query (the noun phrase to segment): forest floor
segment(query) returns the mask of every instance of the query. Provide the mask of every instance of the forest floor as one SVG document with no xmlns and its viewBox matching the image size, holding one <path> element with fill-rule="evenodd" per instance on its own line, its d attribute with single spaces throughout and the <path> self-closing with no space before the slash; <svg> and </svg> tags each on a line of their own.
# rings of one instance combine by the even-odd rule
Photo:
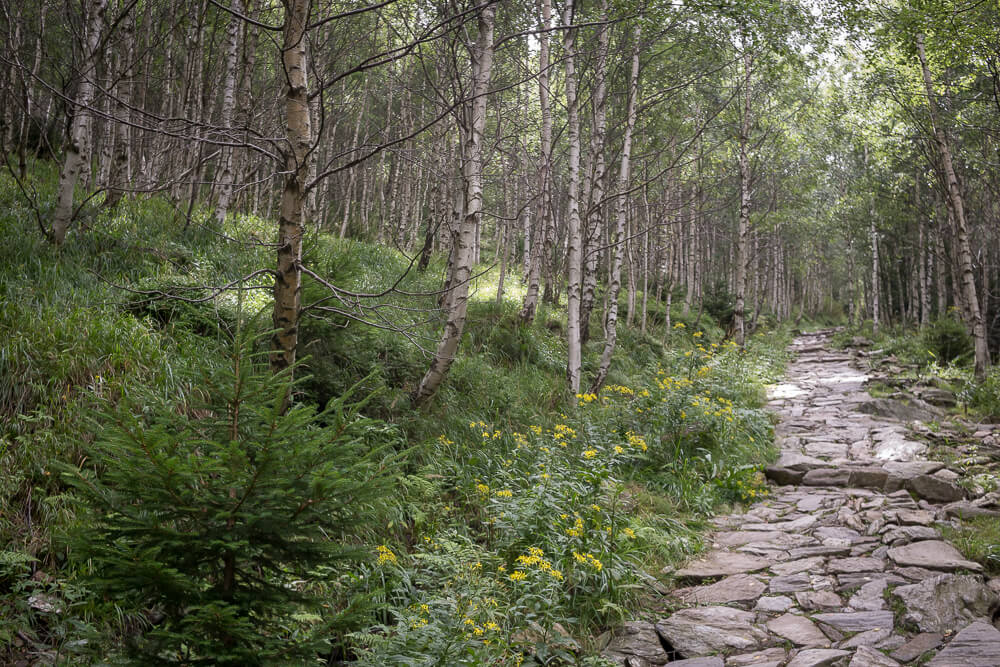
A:
<svg viewBox="0 0 1000 667">
<path fill-rule="evenodd" d="M 783 382 L 770 390 L 769 406 L 777 415 L 776 438 L 781 449 L 781 459 L 766 471 L 773 485 L 767 499 L 747 507 L 745 512 L 716 518 L 709 551 L 674 574 L 683 587 L 670 592 L 655 617 L 663 620 L 630 622 L 613 636 L 604 654 L 627 666 L 672 664 L 693 667 L 783 666 L 787 667 L 927 665 L 943 667 L 1000 665 L 1000 631 L 993 625 L 1000 598 L 1000 579 L 984 577 L 982 564 L 966 559 L 944 535 L 953 535 L 957 518 L 997 517 L 997 495 L 967 490 L 955 464 L 927 459 L 944 458 L 942 450 L 923 439 L 944 413 L 922 402 L 872 397 L 865 388 L 873 376 L 860 368 L 858 352 L 832 350 L 829 331 L 797 337 L 792 347 L 796 355 Z M 980 429 L 977 434 L 989 446 L 995 436 Z"/>
</svg>

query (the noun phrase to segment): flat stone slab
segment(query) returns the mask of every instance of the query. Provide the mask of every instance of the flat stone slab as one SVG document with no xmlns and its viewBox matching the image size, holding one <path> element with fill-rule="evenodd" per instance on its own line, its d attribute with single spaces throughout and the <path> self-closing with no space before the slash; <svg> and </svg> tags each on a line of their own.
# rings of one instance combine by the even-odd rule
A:
<svg viewBox="0 0 1000 667">
<path fill-rule="evenodd" d="M 770 560 L 738 552 L 720 551 L 710 552 L 707 557 L 688 563 L 685 567 L 675 572 L 676 577 L 689 578 L 712 578 L 751 572 L 764 569 L 770 564 Z"/>
<path fill-rule="evenodd" d="M 768 622 L 766 626 L 771 633 L 790 641 L 797 646 L 808 647 L 817 647 L 828 648 L 830 644 L 829 640 L 812 621 L 802 616 L 786 613 Z"/>
<path fill-rule="evenodd" d="M 855 653 L 848 667 L 900 667 L 899 663 L 877 650 L 868 646 L 860 646 Z"/>
<path fill-rule="evenodd" d="M 725 667 L 725 664 L 722 658 L 718 657 L 697 657 L 699 658 L 686 659 L 670 662 L 669 665 L 676 667 Z"/>
<path fill-rule="evenodd" d="M 966 560 L 956 548 L 947 542 L 932 540 L 926 540 L 888 549 L 887 555 L 898 565 L 904 567 L 909 566 L 940 570 L 949 570 L 964 569 L 976 572 L 981 572 L 983 568 L 979 563 Z"/>
<path fill-rule="evenodd" d="M 837 609 L 843 607 L 843 602 L 839 595 L 831 591 L 822 590 L 820 591 L 802 591 L 796 593 L 796 600 L 800 607 L 808 610 Z"/>
<path fill-rule="evenodd" d="M 758 599 L 757 603 L 754 608 L 755 611 L 759 611 L 771 613 L 783 613 L 789 610 L 795 603 L 789 596 L 766 596 Z"/>
<path fill-rule="evenodd" d="M 689 589 L 678 597 L 685 602 L 691 604 L 722 604 L 755 600 L 763 594 L 767 588 L 767 584 L 748 574 L 737 574 L 725 578 L 711 585 L 700 586 Z"/>
<path fill-rule="evenodd" d="M 779 667 L 784 664 L 787 657 L 787 652 L 782 648 L 774 647 L 757 652 L 735 655 L 727 657 L 727 667 L 759 667 L 772 666 Z"/>
<path fill-rule="evenodd" d="M 850 558 L 831 559 L 827 565 L 828 571 L 832 573 L 850 573 L 873 572 L 880 572 L 884 570 L 885 564 L 884 560 L 878 558 L 868 557 L 848 557 Z"/>
<path fill-rule="evenodd" d="M 780 539 L 784 534 L 778 531 L 770 532 L 765 534 L 755 531 L 729 531 L 717 533 L 713 536 L 713 543 L 723 546 L 738 547 L 752 542 L 756 542 L 762 540 Z"/>
<path fill-rule="evenodd" d="M 887 461 L 881 467 L 889 472 L 907 479 L 920 475 L 927 475 L 932 474 L 944 468 L 945 464 L 941 462 L 931 461 Z"/>
<path fill-rule="evenodd" d="M 985 622 L 978 622 L 972 624 L 957 634 L 948 645 L 928 663 L 928 667 L 995 667 L 1000 664 L 1000 630 Z"/>
<path fill-rule="evenodd" d="M 892 611 L 861 611 L 859 612 L 840 612 L 815 614 L 812 618 L 844 632 L 859 632 L 883 628 L 892 628 L 895 622 Z"/>
<path fill-rule="evenodd" d="M 943 635 L 939 633 L 922 633 L 916 635 L 900 647 L 891 653 L 889 656 L 903 663 L 908 663 L 920 657 L 928 651 L 936 648 L 941 645 L 943 639 Z"/>
<path fill-rule="evenodd" d="M 833 649 L 805 649 L 797 654 L 792 660 L 787 663 L 786 667 L 832 667 L 845 658 L 851 655 L 849 651 Z"/>
<path fill-rule="evenodd" d="M 807 471 L 802 479 L 802 484 L 809 486 L 824 486 L 843 487 L 849 485 L 851 472 L 849 470 L 839 469 L 815 469 Z"/>
<path fill-rule="evenodd" d="M 656 624 L 657 631 L 683 656 L 698 657 L 736 650 L 755 650 L 763 647 L 768 639 L 767 633 L 754 625 L 755 614 L 749 612 L 722 606 L 710 606 L 681 610 Z"/>
<path fill-rule="evenodd" d="M 804 572 L 815 572 L 822 571 L 824 564 L 824 558 L 820 557 L 813 557 L 773 564 L 769 568 L 776 575 L 784 576 L 796 574 Z"/>
</svg>

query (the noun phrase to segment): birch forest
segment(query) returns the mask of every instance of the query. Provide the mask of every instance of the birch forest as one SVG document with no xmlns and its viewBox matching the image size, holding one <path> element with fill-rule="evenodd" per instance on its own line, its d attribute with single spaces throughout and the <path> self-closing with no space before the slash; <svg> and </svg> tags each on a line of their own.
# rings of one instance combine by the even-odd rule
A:
<svg viewBox="0 0 1000 667">
<path fill-rule="evenodd" d="M 768 493 L 762 470 L 779 455 L 763 392 L 782 376 L 793 336 L 818 329 L 889 356 L 899 374 L 955 394 L 954 414 L 1000 421 L 1000 177 L 1000 8 L 994 0 L 737 0 L 674 2 L 654 0 L 0 0 L 0 223 L 6 239 L 0 252 L 0 663 L 14 665 L 585 665 L 626 664 L 607 652 L 609 638 L 673 582 L 672 570 L 709 543 L 712 516 Z"/>
</svg>

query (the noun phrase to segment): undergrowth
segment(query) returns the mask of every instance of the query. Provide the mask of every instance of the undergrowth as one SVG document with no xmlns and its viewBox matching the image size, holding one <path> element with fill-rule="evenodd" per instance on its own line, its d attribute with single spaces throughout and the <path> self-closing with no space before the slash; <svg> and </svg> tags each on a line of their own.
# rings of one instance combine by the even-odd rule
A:
<svg viewBox="0 0 1000 667">
<path fill-rule="evenodd" d="M 71 664 L 125 659 L 132 650 L 212 653 L 208 623 L 213 613 L 234 614 L 236 635 L 260 633 L 262 647 L 292 637 L 318 661 L 366 664 L 597 664 L 590 638 L 632 614 L 645 586 L 666 566 L 697 552 L 706 518 L 721 505 L 752 502 L 767 492 L 758 470 L 773 454 L 770 422 L 762 410 L 763 386 L 781 374 L 789 334 L 783 329 L 751 337 L 744 351 L 725 341 L 723 331 L 709 315 L 672 313 L 668 332 L 663 304 L 650 299 L 649 334 L 623 326 L 607 385 L 599 392 L 569 396 L 564 389 L 564 313 L 558 305 L 544 304 L 531 327 L 519 323 L 517 296 L 495 303 L 495 271 L 477 279 L 462 347 L 444 386 L 430 404 L 415 410 L 408 398 L 426 367 L 439 325 L 433 306 L 445 266 L 439 256 L 425 273 L 406 272 L 410 262 L 395 250 L 313 233 L 304 261 L 333 282 L 358 292 L 379 292 L 405 272 L 399 288 L 414 296 L 388 295 L 380 308 L 391 326 L 375 328 L 311 308 L 303 319 L 295 405 L 317 434 L 336 420 L 315 406 L 336 405 L 351 390 L 364 404 L 362 416 L 372 444 L 404 453 L 374 514 L 350 532 L 298 532 L 289 524 L 289 553 L 242 565 L 266 586 L 291 587 L 316 602 L 246 625 L 263 611 L 205 595 L 220 583 L 212 565 L 182 566 L 186 542 L 178 535 L 172 551 L 141 540 L 142 532 L 85 547 L 87 540 L 156 519 L 169 532 L 187 525 L 186 540 L 198 534 L 199 502 L 223 512 L 228 489 L 259 461 L 232 445 L 212 426 L 226 394 L 205 379 L 227 374 L 242 312 L 266 311 L 269 301 L 267 277 L 201 301 L 205 285 L 223 285 L 271 265 L 271 224 L 251 216 L 233 217 L 219 230 L 200 212 L 190 226 L 161 198 L 126 201 L 111 215 L 93 209 L 59 251 L 45 244 L 8 178 L 0 175 L 0 228 L 7 240 L 0 251 L 0 612 L 0 662 L 32 661 Z M 199 481 L 183 507 L 159 514 L 131 510 L 164 501 L 153 475 L 109 474 L 132 441 L 120 430 L 128 415 L 156 432 L 155 449 L 166 451 L 187 428 L 229 453 L 209 462 L 206 446 L 185 447 L 170 465 Z M 149 566 L 147 573 L 175 571 L 189 587 L 175 589 L 215 605 L 192 611 L 199 603 L 168 604 L 154 577 L 127 595 L 100 576 L 125 563 L 125 555 Z M 296 539 L 350 541 L 362 557 L 321 566 L 296 560 Z M 584 353 L 584 372 L 593 372 L 601 350 L 599 311 Z M 31 185 L 48 197 L 55 172 L 44 164 L 30 172 Z M 305 285 L 303 304 L 321 304 L 327 295 L 319 285 Z M 265 410 L 270 393 L 247 396 L 249 415 Z M 228 553 L 244 538 L 251 557 L 259 534 L 212 546 Z M 81 479 L 101 482 L 82 491 Z M 184 632 L 203 639 L 185 643 Z"/>
</svg>

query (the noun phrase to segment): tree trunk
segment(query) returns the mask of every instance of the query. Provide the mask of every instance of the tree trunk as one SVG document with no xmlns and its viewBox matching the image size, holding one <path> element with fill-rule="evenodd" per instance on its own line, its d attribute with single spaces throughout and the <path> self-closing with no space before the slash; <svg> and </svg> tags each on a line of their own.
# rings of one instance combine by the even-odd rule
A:
<svg viewBox="0 0 1000 667">
<path fill-rule="evenodd" d="M 638 93 L 640 26 L 635 27 L 626 122 L 618 181 L 618 194 L 616 202 L 615 235 L 615 245 L 608 288 L 609 296 L 608 312 L 605 322 L 605 340 L 596 376 L 590 388 L 590 393 L 596 393 L 606 380 L 616 343 L 617 331 L 618 303 L 620 290 L 626 215 L 630 174 L 630 161 L 632 145 L 632 137 L 636 121 L 636 110 Z"/>
<path fill-rule="evenodd" d="M 740 210 L 737 236 L 735 266 L 735 278 L 734 337 L 737 344 L 741 346 L 745 343 L 745 301 L 747 262 L 747 247 L 750 219 L 750 207 L 751 203 L 750 180 L 749 136 L 751 127 L 751 97 L 750 93 L 752 60 L 749 48 L 749 41 L 745 36 L 742 41 L 744 74 L 743 87 L 743 104 L 739 143 Z"/>
<path fill-rule="evenodd" d="M 462 112 L 463 147 L 464 213 L 453 249 L 454 261 L 450 283 L 451 296 L 447 301 L 447 318 L 443 333 L 430 367 L 422 379 L 414 397 L 416 403 L 423 403 L 436 392 L 448 371 L 458 349 L 465 323 L 476 230 L 480 221 L 483 202 L 482 182 L 483 160 L 483 140 L 486 118 L 486 106 L 493 59 L 493 39 L 496 4 L 490 3 L 482 7 L 478 17 L 478 35 L 474 45 L 469 46 L 472 68 L 473 99 Z"/>
<path fill-rule="evenodd" d="M 225 139 L 232 142 L 232 122 L 236 91 L 239 35 L 241 20 L 232 14 L 227 27 L 226 66 L 222 98 L 221 121 L 222 132 L 227 133 Z M 216 219 L 219 225 L 224 223 L 231 202 L 233 190 L 233 147 L 223 147 L 222 172 L 219 178 L 219 197 L 216 209 Z M 231 6 L 234 12 L 243 14 L 242 0 L 232 0 Z"/>
<path fill-rule="evenodd" d="M 580 177 L 580 132 L 578 86 L 576 67 L 576 28 L 568 28 L 565 34 L 564 46 L 565 50 L 565 77 L 567 108 L 568 169 L 567 262 L 567 382 L 572 393 L 579 393 L 582 362 L 580 323 L 582 238 L 579 195 Z M 573 0 L 567 0 L 563 18 L 565 26 L 573 25 Z"/>
<path fill-rule="evenodd" d="M 306 40 L 305 36 L 311 0 L 287 0 L 282 52 L 283 71 L 287 82 L 285 95 L 286 133 L 285 176 L 280 205 L 278 232 L 277 262 L 274 289 L 273 324 L 275 331 L 272 340 L 271 367 L 275 373 L 289 368 L 295 364 L 301 293 L 301 270 L 302 242 L 304 233 L 303 212 L 305 179 L 308 173 L 308 158 L 311 140 L 311 122 L 308 95 Z"/>
<path fill-rule="evenodd" d="M 581 344 L 586 344 L 590 336 L 590 318 L 594 303 L 597 283 L 598 249 L 601 235 L 605 175 L 606 107 L 607 95 L 606 76 L 609 45 L 608 10 L 608 0 L 601 0 L 601 22 L 597 29 L 598 46 L 593 97 L 593 120 L 590 147 L 590 168 L 588 192 L 584 221 L 584 252 L 580 319 L 581 331 Z"/>
<path fill-rule="evenodd" d="M 551 27 L 551 0 L 541 0 L 541 30 L 538 36 L 539 46 L 539 70 L 538 81 L 539 103 L 542 120 L 540 135 L 540 164 L 538 176 L 539 197 L 533 237 L 530 247 L 527 276 L 527 288 L 520 316 L 523 323 L 531 323 L 534 319 L 537 309 L 543 265 L 551 254 L 554 237 L 551 192 L 552 168 L 552 116 L 549 98 L 549 34 Z"/>
<path fill-rule="evenodd" d="M 88 0 L 84 5 L 86 16 L 84 59 L 80 70 L 77 93 L 73 101 L 74 109 L 64 161 L 59 180 L 57 202 L 53 217 L 50 239 L 57 246 L 63 243 L 74 212 L 73 204 L 75 187 L 83 171 L 90 168 L 91 114 L 89 107 L 94 98 L 94 80 L 98 56 L 97 51 L 107 0 Z"/>
<path fill-rule="evenodd" d="M 935 139 L 939 150 L 947 186 L 949 201 L 955 217 L 957 250 L 964 299 L 967 303 L 967 308 L 973 336 L 975 353 L 974 369 L 975 377 L 980 381 L 984 379 L 990 362 L 988 346 L 983 318 L 980 308 L 974 277 L 972 255 L 969 238 L 963 197 L 953 165 L 951 151 L 947 136 L 939 115 L 930 71 L 927 64 L 924 46 L 924 36 L 919 32 L 916 36 L 917 52 L 921 67 Z"/>
</svg>

